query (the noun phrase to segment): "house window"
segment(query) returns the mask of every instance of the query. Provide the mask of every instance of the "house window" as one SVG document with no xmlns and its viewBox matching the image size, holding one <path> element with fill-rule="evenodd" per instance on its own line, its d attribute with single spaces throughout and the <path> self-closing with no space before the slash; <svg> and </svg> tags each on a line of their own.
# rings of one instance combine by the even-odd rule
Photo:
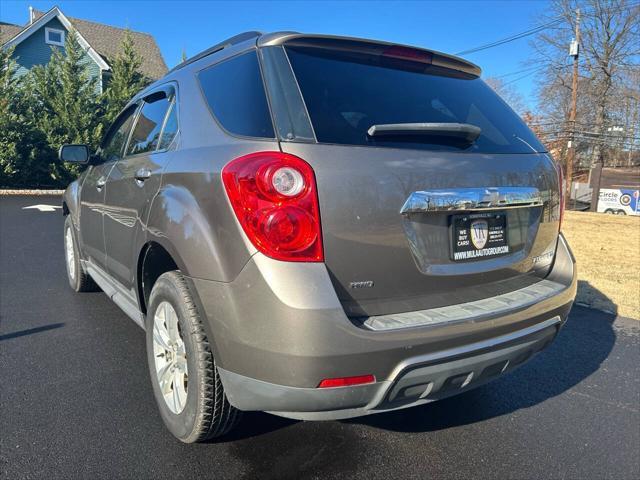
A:
<svg viewBox="0 0 640 480">
<path fill-rule="evenodd" d="M 65 40 L 65 31 L 63 30 L 56 29 L 45 27 L 45 41 L 47 44 L 59 46 L 64 46 Z"/>
</svg>

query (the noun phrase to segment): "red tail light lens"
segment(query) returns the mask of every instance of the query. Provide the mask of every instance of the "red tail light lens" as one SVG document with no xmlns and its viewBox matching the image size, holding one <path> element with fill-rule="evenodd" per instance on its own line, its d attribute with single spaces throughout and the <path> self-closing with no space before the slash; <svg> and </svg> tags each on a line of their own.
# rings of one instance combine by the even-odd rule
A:
<svg viewBox="0 0 640 480">
<path fill-rule="evenodd" d="M 564 177 L 562 167 L 559 163 L 556 165 L 558 172 L 558 176 L 559 198 L 559 231 L 561 228 L 564 214 L 565 206 L 565 192 Z"/>
<path fill-rule="evenodd" d="M 222 180 L 234 211 L 245 233 L 258 250 L 272 258 L 285 261 L 320 262 L 324 260 L 322 245 L 320 220 L 315 177 L 311 166 L 299 157 L 279 152 L 259 152 L 237 158 L 226 165 L 222 171 Z"/>
<path fill-rule="evenodd" d="M 390 46 L 381 54 L 385 57 L 418 62 L 426 64 L 432 64 L 433 58 L 433 54 L 431 53 L 408 47 L 400 46 Z"/>
<path fill-rule="evenodd" d="M 318 388 L 331 388 L 375 383 L 375 376 L 370 374 L 366 375 L 357 376 L 326 379 L 322 380 L 318 386 Z"/>
</svg>

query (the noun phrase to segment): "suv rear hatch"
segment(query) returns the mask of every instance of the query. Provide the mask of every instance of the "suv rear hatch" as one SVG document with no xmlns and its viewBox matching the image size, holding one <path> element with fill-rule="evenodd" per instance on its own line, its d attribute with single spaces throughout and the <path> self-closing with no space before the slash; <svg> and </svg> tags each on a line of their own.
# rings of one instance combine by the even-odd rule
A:
<svg viewBox="0 0 640 480">
<path fill-rule="evenodd" d="M 439 307 L 487 298 L 531 285 L 547 275 L 553 260 L 559 229 L 559 186 L 557 170 L 544 148 L 518 116 L 478 77 L 480 69 L 462 60 L 428 51 L 373 42 L 334 38 L 293 36 L 281 46 L 263 48 L 266 76 L 283 150 L 309 161 L 316 174 L 326 264 L 341 302 L 349 316 L 381 315 Z M 300 95 L 303 113 L 290 98 L 275 106 L 272 66 L 285 57 L 300 90 L 280 97 Z M 288 109 L 288 125 L 303 124 L 305 116 L 311 127 L 291 127 L 292 132 L 283 135 L 282 111 Z M 313 140 L 296 137 L 294 130 L 312 132 Z M 281 70 L 278 82 L 286 86 Z"/>
</svg>

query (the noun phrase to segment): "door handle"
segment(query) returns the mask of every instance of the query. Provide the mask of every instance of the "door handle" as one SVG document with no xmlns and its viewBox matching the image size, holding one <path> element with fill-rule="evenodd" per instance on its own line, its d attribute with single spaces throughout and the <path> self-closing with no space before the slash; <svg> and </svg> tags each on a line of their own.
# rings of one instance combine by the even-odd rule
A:
<svg viewBox="0 0 640 480">
<path fill-rule="evenodd" d="M 96 182 L 96 189 L 99 191 L 103 188 L 106 183 L 106 178 L 103 176 L 101 176 Z"/>
<path fill-rule="evenodd" d="M 151 175 L 151 171 L 149 169 L 145 168 L 140 168 L 135 174 L 135 180 L 140 181 L 138 182 L 143 182 L 148 179 Z"/>
</svg>

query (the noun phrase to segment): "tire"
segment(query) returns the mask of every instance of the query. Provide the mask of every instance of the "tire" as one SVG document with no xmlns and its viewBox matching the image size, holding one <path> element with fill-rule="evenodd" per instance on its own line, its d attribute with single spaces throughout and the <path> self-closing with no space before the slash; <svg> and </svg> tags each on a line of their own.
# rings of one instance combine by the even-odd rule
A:
<svg viewBox="0 0 640 480">
<path fill-rule="evenodd" d="M 97 285 L 84 269 L 80 261 L 80 250 L 78 247 L 78 242 L 76 236 L 76 231 L 73 225 L 70 214 L 65 217 L 64 230 L 64 235 L 63 239 L 65 254 L 65 263 L 68 281 L 72 289 L 77 292 L 92 292 L 100 290 Z"/>
<path fill-rule="evenodd" d="M 201 317 L 187 283 L 179 271 L 174 271 L 161 274 L 152 288 L 146 322 L 146 342 L 148 363 L 153 390 L 162 419 L 171 433 L 183 443 L 200 442 L 225 435 L 239 422 L 241 412 L 229 404 L 217 371 L 211 344 L 207 337 Z"/>
<path fill-rule="evenodd" d="M 623 210 L 617 210 L 616 214 L 619 215 L 626 215 L 626 212 Z"/>
</svg>

